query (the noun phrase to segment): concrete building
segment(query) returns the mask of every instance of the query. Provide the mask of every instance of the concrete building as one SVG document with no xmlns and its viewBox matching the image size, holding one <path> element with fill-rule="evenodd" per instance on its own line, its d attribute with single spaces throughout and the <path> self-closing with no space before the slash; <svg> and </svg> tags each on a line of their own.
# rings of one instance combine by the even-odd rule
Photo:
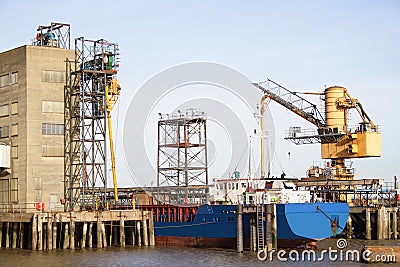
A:
<svg viewBox="0 0 400 267">
<path fill-rule="evenodd" d="M 1 172 L 0 179 L 0 207 L 6 204 L 18 204 L 13 206 L 28 212 L 34 210 L 36 202 L 43 202 L 45 211 L 64 209 L 59 200 L 65 195 L 63 190 L 64 168 L 64 91 L 66 76 L 66 59 L 74 61 L 74 50 L 42 46 L 25 45 L 8 51 L 0 53 L 0 143 L 6 143 L 11 147 L 11 168 L 5 172 Z"/>
</svg>

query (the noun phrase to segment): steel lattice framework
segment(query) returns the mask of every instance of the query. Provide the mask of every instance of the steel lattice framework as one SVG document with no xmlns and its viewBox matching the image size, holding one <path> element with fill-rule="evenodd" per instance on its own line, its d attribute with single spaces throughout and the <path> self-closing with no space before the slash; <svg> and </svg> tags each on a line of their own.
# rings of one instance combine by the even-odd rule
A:
<svg viewBox="0 0 400 267">
<path fill-rule="evenodd" d="M 51 22 L 51 24 L 47 26 L 38 26 L 36 38 L 33 41 L 33 45 L 42 46 L 49 46 L 67 49 L 70 49 L 70 24 Z"/>
<path fill-rule="evenodd" d="M 297 127 L 293 127 L 288 131 L 286 133 L 285 139 L 290 141 L 298 145 L 304 144 L 325 143 L 333 143 L 338 142 L 343 135 L 342 133 L 332 131 L 332 129 L 326 128 L 326 120 L 325 118 L 318 109 L 316 105 L 307 100 L 296 93 L 291 91 L 275 82 L 269 79 L 265 81 L 252 84 L 260 90 L 269 100 L 273 100 L 318 127 L 317 132 L 313 130 L 302 130 Z"/>
<path fill-rule="evenodd" d="M 67 62 L 67 84 L 65 92 L 65 197 L 69 210 L 74 209 L 75 205 L 79 204 L 81 209 L 88 209 L 105 207 L 105 194 L 107 183 L 107 169 L 106 130 L 107 126 L 106 89 L 110 82 L 116 78 L 119 52 L 118 44 L 108 42 L 104 40 L 86 40 L 82 37 L 75 39 L 75 63 Z"/>
<path fill-rule="evenodd" d="M 199 185 L 203 184 L 208 185 L 207 151 L 206 128 L 206 120 L 204 112 L 200 112 L 192 110 L 188 110 L 185 114 L 181 113 L 164 116 L 158 121 L 158 169 L 157 186 L 180 186 Z"/>
<path fill-rule="evenodd" d="M 326 123 L 325 119 L 319 111 L 316 106 L 316 105 L 301 97 L 295 93 L 290 91 L 284 87 L 269 79 L 265 80 L 267 81 L 257 83 L 253 83 L 253 85 L 261 90 L 264 94 L 268 96 L 273 100 L 280 104 L 286 108 L 297 114 L 318 127 L 319 128 L 325 127 Z"/>
</svg>

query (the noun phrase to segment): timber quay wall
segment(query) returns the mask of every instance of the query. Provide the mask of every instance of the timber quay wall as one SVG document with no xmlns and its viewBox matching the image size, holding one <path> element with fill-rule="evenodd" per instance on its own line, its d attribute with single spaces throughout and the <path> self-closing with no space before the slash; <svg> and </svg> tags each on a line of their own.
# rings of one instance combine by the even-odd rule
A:
<svg viewBox="0 0 400 267">
<path fill-rule="evenodd" d="M 89 211 L 67 212 L 36 212 L 28 213 L 12 211 L 8 212 L 0 212 L 0 247 L 39 250 L 90 248 L 94 247 L 101 248 L 109 246 L 123 246 L 128 245 L 151 246 L 155 246 L 154 231 L 154 224 L 152 211 L 146 211 L 138 209 L 132 210 Z"/>
<path fill-rule="evenodd" d="M 381 206 L 379 207 L 351 207 L 349 216 L 346 227 L 347 237 L 348 239 L 353 238 L 371 240 L 396 240 L 400 238 L 400 207 L 387 207 Z"/>
</svg>

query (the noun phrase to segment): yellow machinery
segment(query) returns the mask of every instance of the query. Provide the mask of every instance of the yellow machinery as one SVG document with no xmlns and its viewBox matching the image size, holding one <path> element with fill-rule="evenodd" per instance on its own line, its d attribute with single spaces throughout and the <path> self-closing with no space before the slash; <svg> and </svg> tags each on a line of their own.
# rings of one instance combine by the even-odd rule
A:
<svg viewBox="0 0 400 267">
<path fill-rule="evenodd" d="M 111 156 L 111 160 L 113 179 L 114 190 L 115 200 L 116 204 L 118 201 L 118 191 L 116 175 L 115 160 L 115 155 L 113 142 L 112 125 L 111 116 L 111 112 L 120 95 L 120 89 L 119 81 L 117 80 L 111 79 L 113 80 L 110 80 L 106 87 L 106 98 L 107 114 L 107 118 L 109 137 Z"/>
<path fill-rule="evenodd" d="M 330 159 L 332 163 L 332 170 L 331 177 L 325 177 L 327 178 L 343 180 L 352 180 L 354 177 L 354 173 L 345 167 L 345 159 L 372 157 L 381 157 L 381 135 L 377 127 L 365 112 L 360 102 L 356 99 L 350 96 L 346 88 L 337 86 L 329 87 L 322 93 L 316 93 L 323 96 L 325 104 L 325 116 L 322 116 L 316 105 L 299 96 L 299 93 L 293 92 L 268 79 L 267 81 L 253 84 L 262 91 L 264 95 L 261 100 L 261 118 L 263 114 L 265 110 L 265 101 L 271 99 L 298 115 L 317 126 L 317 133 L 308 130 L 303 131 L 298 127 L 291 127 L 285 139 L 290 140 L 297 144 L 321 143 L 321 157 L 324 159 Z M 348 126 L 348 114 L 350 109 L 356 109 L 362 120 L 356 128 L 352 129 Z M 263 138 L 261 138 L 262 163 L 261 168 L 263 178 L 265 174 L 263 151 L 264 153 L 264 145 Z M 317 174 L 318 170 L 310 169 L 309 172 Z M 261 132 L 263 133 L 263 123 L 261 119 Z"/>
<path fill-rule="evenodd" d="M 321 147 L 321 155 L 323 159 L 330 159 L 335 160 L 336 178 L 341 179 L 350 180 L 354 178 L 354 174 L 347 174 L 345 171 L 344 160 L 350 158 L 381 157 L 381 135 L 376 126 L 364 111 L 360 102 L 356 99 L 351 97 L 345 88 L 336 86 L 327 88 L 324 93 L 325 97 L 325 110 L 326 124 L 325 128 L 320 128 L 319 133 L 322 137 L 326 134 L 334 133 L 340 136 L 336 142 L 322 142 Z M 349 129 L 348 124 L 348 111 L 353 108 L 357 109 L 362 121 L 356 129 Z"/>
</svg>

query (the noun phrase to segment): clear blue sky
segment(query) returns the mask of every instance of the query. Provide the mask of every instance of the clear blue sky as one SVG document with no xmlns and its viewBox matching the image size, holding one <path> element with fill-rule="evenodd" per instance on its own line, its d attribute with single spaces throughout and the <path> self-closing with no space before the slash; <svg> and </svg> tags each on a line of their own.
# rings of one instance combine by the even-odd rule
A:
<svg viewBox="0 0 400 267">
<path fill-rule="evenodd" d="M 295 91 L 320 91 L 327 85 L 341 85 L 347 88 L 352 96 L 358 98 L 374 122 L 382 127 L 382 159 L 354 160 L 358 178 L 367 177 L 391 179 L 395 175 L 400 175 L 399 153 L 400 145 L 400 124 L 397 120 L 400 83 L 400 1 L 157 1 L 8 1 L 0 0 L 2 28 L 0 32 L 0 52 L 28 43 L 35 35 L 37 25 L 48 25 L 51 21 L 71 23 L 72 38 L 83 36 L 89 39 L 103 38 L 120 44 L 122 61 L 119 77 L 126 96 L 121 102 L 121 113 L 125 110 L 136 90 L 149 78 L 164 69 L 181 63 L 195 61 L 208 61 L 221 63 L 236 69 L 254 81 L 260 81 L 268 77 Z M 290 124 L 302 123 L 300 119 L 272 103 L 271 108 L 276 124 L 277 136 L 277 149 L 281 155 L 281 162 L 293 175 L 302 176 L 312 161 L 319 160 L 319 145 L 295 147 L 283 140 L 283 133 Z M 288 150 L 292 156 L 287 158 Z"/>
</svg>

